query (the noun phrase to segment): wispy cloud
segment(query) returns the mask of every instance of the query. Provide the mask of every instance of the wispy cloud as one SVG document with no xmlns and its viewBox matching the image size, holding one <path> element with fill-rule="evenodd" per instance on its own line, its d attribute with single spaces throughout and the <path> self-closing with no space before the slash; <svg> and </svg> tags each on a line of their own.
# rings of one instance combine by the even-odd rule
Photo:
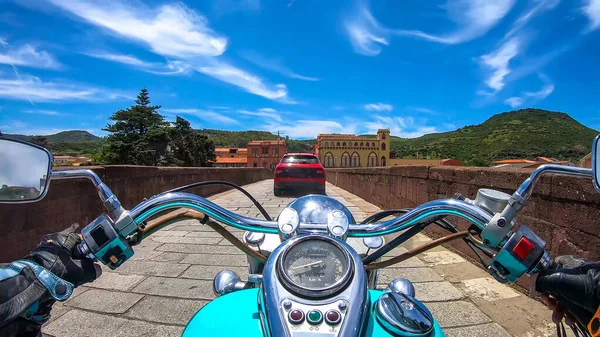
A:
<svg viewBox="0 0 600 337">
<path fill-rule="evenodd" d="M 250 93 L 252 93 L 269 99 L 279 101 L 283 103 L 296 103 L 288 97 L 288 92 L 287 87 L 283 84 L 278 84 L 272 85 L 268 84 L 262 79 L 243 70 L 226 63 L 218 63 L 215 62 L 211 65 L 198 67 L 195 69 L 199 72 L 225 82 L 239 87 Z"/>
<path fill-rule="evenodd" d="M 508 39 L 514 35 L 524 27 L 536 16 L 545 11 L 551 10 L 555 8 L 560 2 L 560 0 L 537 0 L 535 1 L 529 1 L 529 6 L 521 16 L 513 23 L 509 32 L 505 35 L 504 39 Z"/>
<path fill-rule="evenodd" d="M 282 118 L 278 112 L 274 109 L 270 108 L 261 108 L 256 111 L 240 110 L 237 111 L 237 112 L 245 115 L 261 117 L 267 119 L 274 120 L 272 121 L 283 122 Z"/>
<path fill-rule="evenodd" d="M 0 64 L 7 64 L 13 66 L 22 66 L 34 68 L 49 69 L 57 70 L 63 67 L 52 55 L 45 51 L 38 51 L 34 46 L 27 44 L 17 47 L 13 47 L 4 40 L 0 40 L 0 44 L 5 48 L 0 48 Z"/>
<path fill-rule="evenodd" d="M 238 124 L 238 121 L 223 114 L 219 113 L 209 110 L 205 110 L 193 108 L 185 108 L 183 109 L 163 109 L 160 111 L 172 114 L 180 114 L 193 116 L 201 119 L 208 122 L 215 122 L 233 124 Z"/>
<path fill-rule="evenodd" d="M 376 56 L 382 51 L 382 45 L 388 45 L 389 30 L 381 25 L 372 15 L 367 5 L 364 3 L 359 3 L 356 11 L 352 17 L 347 18 L 344 22 L 344 26 L 348 35 L 351 44 L 355 52 L 361 54 L 368 56 Z"/>
<path fill-rule="evenodd" d="M 496 50 L 479 58 L 480 63 L 487 69 L 490 75 L 485 82 L 486 85 L 494 91 L 491 94 L 502 90 L 505 84 L 504 81 L 505 77 L 510 74 L 511 70 L 509 66 L 510 61 L 519 54 L 520 48 L 522 45 L 522 41 L 517 37 L 513 37 L 505 42 Z"/>
<path fill-rule="evenodd" d="M 153 62 L 146 62 L 132 55 L 115 54 L 107 53 L 83 53 L 86 55 L 91 57 L 119 63 L 136 67 L 136 68 L 146 72 L 158 75 L 175 75 L 189 73 L 192 67 L 187 63 L 183 61 L 169 61 L 165 64 Z"/>
<path fill-rule="evenodd" d="M 391 111 L 393 110 L 393 106 L 389 104 L 381 103 L 370 103 L 372 104 L 368 104 L 364 105 L 364 109 L 370 111 L 377 111 L 379 112 L 384 111 Z"/>
<path fill-rule="evenodd" d="M 214 56 L 221 55 L 227 47 L 227 39 L 211 29 L 206 18 L 198 14 L 181 3 L 162 5 L 156 8 L 149 8 L 138 2 L 134 5 L 125 3 L 121 1 L 65 0 L 48 0 L 55 5 L 85 20 L 90 23 L 136 41 L 148 45 L 153 52 L 162 55 L 182 58 L 198 56 Z"/>
<path fill-rule="evenodd" d="M 119 99 L 128 99 L 132 96 L 121 92 L 92 87 L 63 83 L 45 82 L 36 77 L 25 75 L 18 78 L 6 78 L 0 77 L 0 98 L 37 102 L 79 101 L 89 101 L 89 102 Z"/>
<path fill-rule="evenodd" d="M 248 51 L 243 53 L 242 52 L 242 56 L 249 61 L 257 65 L 262 68 L 279 73 L 284 76 L 291 78 L 303 80 L 308 81 L 319 81 L 320 79 L 312 77 L 304 76 L 296 73 L 282 63 L 284 62 L 280 59 L 273 59 L 267 58 L 255 52 Z"/>
<path fill-rule="evenodd" d="M 516 96 L 505 99 L 504 103 L 512 107 L 512 108 L 516 108 L 524 105 L 525 104 L 532 104 L 540 101 L 548 97 L 555 90 L 555 86 L 550 83 L 544 85 L 539 91 L 531 92 L 522 92 L 520 96 Z"/>
<path fill-rule="evenodd" d="M 586 5 L 582 8 L 582 12 L 588 17 L 589 21 L 589 26 L 587 30 L 589 32 L 600 28 L 600 0 L 585 0 Z"/>
<path fill-rule="evenodd" d="M 386 128 L 390 129 L 391 135 L 407 138 L 414 138 L 419 137 L 425 134 L 441 132 L 435 127 L 417 124 L 413 117 L 400 117 L 378 116 L 374 116 L 374 120 L 369 121 L 364 124 L 367 132 L 372 134 L 376 133 L 378 129 Z"/>
<path fill-rule="evenodd" d="M 68 114 L 52 110 L 25 110 L 22 112 L 29 114 L 37 114 L 51 116 L 64 116 Z"/>
<path fill-rule="evenodd" d="M 467 42 L 484 35 L 500 21 L 513 7 L 515 0 L 448 0 L 445 7 L 449 19 L 457 24 L 456 30 L 445 34 L 436 35 L 427 33 L 419 30 L 394 29 L 386 27 L 378 22 L 364 2 L 359 4 L 355 13 L 344 21 L 345 28 L 355 52 L 369 56 L 378 55 L 382 49 L 382 45 L 388 45 L 391 36 L 409 36 L 444 44 L 457 44 Z"/>
</svg>

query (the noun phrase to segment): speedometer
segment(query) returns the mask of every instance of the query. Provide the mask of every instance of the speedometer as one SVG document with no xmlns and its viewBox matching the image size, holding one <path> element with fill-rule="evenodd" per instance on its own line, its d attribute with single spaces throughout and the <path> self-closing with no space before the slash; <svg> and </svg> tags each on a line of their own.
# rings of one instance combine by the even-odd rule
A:
<svg viewBox="0 0 600 337">
<path fill-rule="evenodd" d="M 336 242 L 329 238 L 313 238 L 299 241 L 287 249 L 282 256 L 279 266 L 279 270 L 284 282 L 293 292 L 310 297 L 317 297 L 330 295 L 344 287 L 350 277 L 351 271 L 350 258 L 348 252 Z"/>
</svg>

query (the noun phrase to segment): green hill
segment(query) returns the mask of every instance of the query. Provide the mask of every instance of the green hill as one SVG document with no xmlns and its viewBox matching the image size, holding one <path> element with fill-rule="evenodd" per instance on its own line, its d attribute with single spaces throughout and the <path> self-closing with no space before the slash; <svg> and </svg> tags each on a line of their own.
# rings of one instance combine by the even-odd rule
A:
<svg viewBox="0 0 600 337">
<path fill-rule="evenodd" d="M 581 124 L 565 113 L 534 109 L 525 109 L 501 113 L 493 116 L 480 125 L 467 126 L 451 132 L 424 135 L 418 138 L 410 139 L 396 138 L 391 140 L 391 150 L 396 153 L 396 158 L 414 158 L 418 156 L 422 158 L 455 158 L 461 161 L 466 165 L 487 165 L 496 160 L 512 158 L 534 158 L 538 156 L 543 156 L 576 162 L 591 151 L 591 144 L 598 131 L 589 128 Z"/>
</svg>

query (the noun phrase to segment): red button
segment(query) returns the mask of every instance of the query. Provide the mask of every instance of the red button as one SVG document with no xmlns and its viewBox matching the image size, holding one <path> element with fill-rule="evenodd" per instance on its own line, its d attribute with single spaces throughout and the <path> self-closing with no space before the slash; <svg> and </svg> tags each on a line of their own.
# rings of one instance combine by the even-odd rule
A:
<svg viewBox="0 0 600 337">
<path fill-rule="evenodd" d="M 525 260 L 526 258 L 531 252 L 534 248 L 534 244 L 525 237 L 522 237 L 515 247 L 513 249 L 513 253 L 522 260 Z"/>
<path fill-rule="evenodd" d="M 289 312 L 289 319 L 291 323 L 295 324 L 299 324 L 303 321 L 304 317 L 304 315 L 302 311 L 298 310 L 293 310 Z"/>
<path fill-rule="evenodd" d="M 326 313 L 326 320 L 327 324 L 331 325 L 335 325 L 339 323 L 341 319 L 341 316 L 339 312 L 335 310 L 331 310 Z"/>
</svg>

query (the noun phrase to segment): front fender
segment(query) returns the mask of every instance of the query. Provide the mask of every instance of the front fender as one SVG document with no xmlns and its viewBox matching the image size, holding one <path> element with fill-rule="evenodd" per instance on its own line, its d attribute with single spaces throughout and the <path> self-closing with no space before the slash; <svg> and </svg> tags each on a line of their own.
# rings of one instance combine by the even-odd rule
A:
<svg viewBox="0 0 600 337">
<path fill-rule="evenodd" d="M 258 288 L 254 288 L 235 292 L 217 298 L 206 305 L 191 318 L 186 327 L 182 335 L 184 337 L 198 337 L 215 336 L 226 337 L 233 336 L 256 337 L 264 337 L 263 330 L 258 307 Z M 390 337 L 392 336 L 375 321 L 374 315 L 369 314 L 366 326 L 362 330 L 362 336 L 367 337 Z M 444 334 L 436 320 L 434 323 L 434 330 L 429 337 L 444 337 Z M 376 301 L 382 293 L 380 290 L 369 290 L 372 303 Z"/>
</svg>

